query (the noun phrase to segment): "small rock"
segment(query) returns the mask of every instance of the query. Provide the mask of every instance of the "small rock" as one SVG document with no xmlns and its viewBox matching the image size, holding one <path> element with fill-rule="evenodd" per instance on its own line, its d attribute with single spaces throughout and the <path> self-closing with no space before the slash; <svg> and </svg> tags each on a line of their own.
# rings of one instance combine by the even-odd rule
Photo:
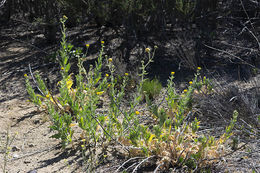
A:
<svg viewBox="0 0 260 173">
<path fill-rule="evenodd" d="M 25 160 L 24 163 L 26 164 L 31 163 L 31 161 Z"/>
<path fill-rule="evenodd" d="M 34 120 L 33 124 L 34 123 L 35 124 L 39 124 L 40 122 L 40 120 Z"/>
<path fill-rule="evenodd" d="M 20 151 L 20 148 L 16 147 L 18 146 L 13 146 L 12 148 L 12 152 L 19 151 Z"/>
<path fill-rule="evenodd" d="M 29 147 L 34 147 L 36 145 L 32 144 L 28 144 Z"/>
<path fill-rule="evenodd" d="M 20 156 L 16 153 L 14 153 L 13 156 L 13 158 L 18 158 Z"/>
<path fill-rule="evenodd" d="M 37 170 L 31 170 L 33 171 L 29 171 L 28 173 L 37 173 Z"/>
</svg>

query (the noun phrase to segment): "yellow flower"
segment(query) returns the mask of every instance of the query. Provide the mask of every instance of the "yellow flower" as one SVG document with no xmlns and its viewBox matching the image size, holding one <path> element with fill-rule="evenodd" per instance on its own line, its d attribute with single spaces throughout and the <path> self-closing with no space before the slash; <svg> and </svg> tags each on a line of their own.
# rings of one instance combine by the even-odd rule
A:
<svg viewBox="0 0 260 173">
<path fill-rule="evenodd" d="M 191 85 L 194 83 L 191 81 L 188 83 Z"/>
<path fill-rule="evenodd" d="M 99 91 L 101 92 L 96 92 L 97 95 L 101 95 L 105 92 L 103 91 Z"/>
<path fill-rule="evenodd" d="M 175 73 L 176 72 L 171 72 L 171 75 L 174 75 Z"/>
<path fill-rule="evenodd" d="M 153 47 L 156 49 L 159 47 L 156 45 Z"/>
<path fill-rule="evenodd" d="M 46 98 L 49 98 L 51 96 L 48 94 L 47 93 Z"/>
<path fill-rule="evenodd" d="M 188 90 L 186 89 L 185 88 L 183 92 L 186 93 L 187 93 Z"/>
<path fill-rule="evenodd" d="M 28 75 L 26 74 L 24 74 L 24 77 L 28 77 Z"/>
<path fill-rule="evenodd" d="M 110 84 L 109 83 L 107 87 L 110 87 L 112 85 Z"/>
<path fill-rule="evenodd" d="M 101 44 L 104 44 L 104 41 L 101 41 Z"/>
<path fill-rule="evenodd" d="M 69 127 L 73 127 L 77 125 L 72 123 L 69 125 Z"/>
<path fill-rule="evenodd" d="M 138 115 L 141 113 L 138 111 L 136 111 L 135 114 Z"/>
<path fill-rule="evenodd" d="M 85 45 L 88 49 L 90 45 L 88 44 Z"/>
<path fill-rule="evenodd" d="M 149 53 L 150 52 L 150 48 L 146 48 L 145 51 L 145 52 Z"/>
<path fill-rule="evenodd" d="M 67 20 L 69 18 L 65 15 L 63 15 L 63 19 Z"/>
<path fill-rule="evenodd" d="M 85 139 L 80 140 L 83 142 L 84 142 L 87 140 Z"/>
<path fill-rule="evenodd" d="M 201 67 L 197 67 L 198 70 L 201 70 Z"/>
<path fill-rule="evenodd" d="M 61 70 L 64 70 L 64 67 L 61 67 Z"/>
<path fill-rule="evenodd" d="M 126 73 L 125 72 L 125 76 L 128 76 L 130 74 Z"/>
<path fill-rule="evenodd" d="M 109 77 L 109 74 L 105 74 L 106 77 Z"/>
<path fill-rule="evenodd" d="M 218 144 L 222 144 L 224 141 L 223 137 L 222 139 L 221 137 L 218 142 L 220 143 Z"/>
<path fill-rule="evenodd" d="M 113 61 L 112 58 L 109 58 L 108 61 L 111 62 Z"/>
<path fill-rule="evenodd" d="M 81 145 L 82 148 L 85 148 L 85 145 Z"/>
</svg>

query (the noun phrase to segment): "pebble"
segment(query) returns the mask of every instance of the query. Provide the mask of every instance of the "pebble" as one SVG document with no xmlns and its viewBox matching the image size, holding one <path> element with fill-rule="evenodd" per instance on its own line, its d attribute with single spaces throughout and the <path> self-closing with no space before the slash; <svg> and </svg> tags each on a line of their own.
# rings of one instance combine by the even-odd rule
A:
<svg viewBox="0 0 260 173">
<path fill-rule="evenodd" d="M 13 158 L 18 158 L 20 156 L 16 153 L 14 153 L 13 156 Z"/>
<path fill-rule="evenodd" d="M 12 152 L 19 151 L 20 151 L 20 148 L 16 147 L 18 146 L 13 146 L 12 148 Z"/>
<path fill-rule="evenodd" d="M 34 147 L 36 145 L 32 144 L 28 144 L 29 147 Z"/>
<path fill-rule="evenodd" d="M 27 164 L 32 162 L 28 160 L 25 160 L 24 163 Z"/>
</svg>

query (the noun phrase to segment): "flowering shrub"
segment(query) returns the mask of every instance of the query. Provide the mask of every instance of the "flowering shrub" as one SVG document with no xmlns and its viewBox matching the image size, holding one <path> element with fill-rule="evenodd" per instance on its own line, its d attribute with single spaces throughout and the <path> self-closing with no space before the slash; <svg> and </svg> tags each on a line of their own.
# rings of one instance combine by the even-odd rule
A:
<svg viewBox="0 0 260 173">
<path fill-rule="evenodd" d="M 104 42 L 101 40 L 101 48 L 95 67 L 91 65 L 87 71 L 82 63 L 86 60 L 87 53 L 83 53 L 79 50 L 72 52 L 73 46 L 67 43 L 66 38 L 66 29 L 65 25 L 66 17 L 61 18 L 63 36 L 59 53 L 60 71 L 62 78 L 58 83 L 59 93 L 56 97 L 52 93 L 46 86 L 38 73 L 35 76 L 41 95 L 37 95 L 30 84 L 29 76 L 25 75 L 26 87 L 31 101 L 41 108 L 47 110 L 52 122 L 50 128 L 57 133 L 51 137 L 53 137 L 61 140 L 63 148 L 73 142 L 75 125 L 81 130 L 80 138 L 82 151 L 86 153 L 86 147 L 97 147 L 98 143 L 116 143 L 125 149 L 131 157 L 137 156 L 152 157 L 156 157 L 158 168 L 163 169 L 171 167 L 186 165 L 191 170 L 204 165 L 213 163 L 214 159 L 222 153 L 220 149 L 225 141 L 230 137 L 238 113 L 234 112 L 233 119 L 223 135 L 218 139 L 198 133 L 200 121 L 194 116 L 193 103 L 193 96 L 194 92 L 211 92 L 212 88 L 208 79 L 200 77 L 200 68 L 199 66 L 193 80 L 189 82 L 189 87 L 182 92 L 177 92 L 174 83 L 174 77 L 175 73 L 171 72 L 167 87 L 167 92 L 165 96 L 166 105 L 156 105 L 151 102 L 147 103 L 147 107 L 145 112 L 139 109 L 142 103 L 146 77 L 147 73 L 146 69 L 149 64 L 153 62 L 154 53 L 156 48 L 152 51 L 150 48 L 144 49 L 148 58 L 147 62 L 142 61 L 139 74 L 140 80 L 136 87 L 136 91 L 131 100 L 128 101 L 130 107 L 126 108 L 122 103 L 129 80 L 129 74 L 125 73 L 121 80 L 120 87 L 116 87 L 117 83 L 117 79 L 115 75 L 116 70 L 113 64 L 113 59 L 103 55 Z M 103 113 L 97 109 L 101 98 L 106 95 L 109 98 L 107 111 Z M 75 75 L 70 72 L 70 66 L 69 59 L 73 57 L 78 58 L 78 64 L 79 72 Z M 109 69 L 109 73 L 103 74 L 101 70 L 103 65 Z M 142 123 L 143 118 L 150 119 L 150 124 Z M 92 45 L 86 45 L 87 51 Z"/>
</svg>

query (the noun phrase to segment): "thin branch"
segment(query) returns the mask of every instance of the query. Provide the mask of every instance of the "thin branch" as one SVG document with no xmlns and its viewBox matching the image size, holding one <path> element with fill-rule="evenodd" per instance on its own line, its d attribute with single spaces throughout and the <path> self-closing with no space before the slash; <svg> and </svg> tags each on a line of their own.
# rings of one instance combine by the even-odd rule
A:
<svg viewBox="0 0 260 173">
<path fill-rule="evenodd" d="M 227 43 L 225 43 L 221 42 L 221 44 L 227 45 L 233 47 L 242 49 L 246 50 L 250 50 L 252 52 L 257 52 L 258 50 L 253 48 L 245 47 L 234 45 Z"/>
<path fill-rule="evenodd" d="M 145 162 L 154 157 L 156 156 L 154 155 L 152 156 L 151 156 L 141 161 L 135 168 L 132 172 L 133 173 L 135 173 L 137 170 L 139 166 L 140 166 Z"/>
<path fill-rule="evenodd" d="M 89 5 L 85 0 L 81 0 L 85 5 Z"/>
<path fill-rule="evenodd" d="M 136 161 L 135 163 L 134 163 L 125 170 L 127 173 L 128 171 L 129 170 L 138 164 Z"/>
<path fill-rule="evenodd" d="M 121 168 L 125 167 L 124 166 L 124 165 L 133 160 L 139 159 L 143 159 L 145 157 L 133 157 L 135 158 L 131 158 L 124 162 L 116 171 L 117 172 L 119 172 Z"/>
<path fill-rule="evenodd" d="M 204 44 L 204 46 L 205 46 L 211 49 L 224 53 L 229 55 L 234 58 L 238 59 L 245 64 L 251 66 L 249 67 L 257 68 L 255 66 L 251 64 L 246 62 L 246 61 L 235 55 L 228 52 L 214 47 Z"/>
<path fill-rule="evenodd" d="M 34 83 L 35 83 L 37 88 L 44 97 L 46 95 L 42 92 L 37 83 L 32 72 L 31 66 L 29 63 L 29 68 L 30 74 L 32 78 Z"/>
<path fill-rule="evenodd" d="M 101 124 L 98 119 L 91 114 L 90 114 L 92 118 L 96 121 L 105 133 L 110 137 L 112 138 L 110 139 L 112 139 L 116 142 L 124 148 L 122 149 L 126 149 L 129 153 L 129 150 L 121 143 L 117 140 L 112 137 L 105 129 Z"/>
<path fill-rule="evenodd" d="M 41 93 L 44 97 L 45 95 L 41 90 L 39 87 L 37 82 L 36 81 L 32 72 L 31 66 L 29 63 L 29 70 L 32 77 L 33 81 L 35 84 L 37 88 Z M 46 88 L 52 99 L 56 105 L 58 109 L 61 109 L 59 110 L 64 111 L 64 108 L 59 105 L 53 95 L 48 88 Z"/>
<path fill-rule="evenodd" d="M 248 14 L 242 1 L 243 0 L 240 0 L 241 5 L 245 13 L 250 24 L 253 29 L 254 31 L 255 29 Z M 249 28 L 244 25 L 244 26 L 255 39 L 257 41 L 258 45 L 258 49 L 260 50 L 260 43 L 257 37 Z"/>
<path fill-rule="evenodd" d="M 3 0 L 0 4 L 0 8 L 5 4 L 6 0 Z"/>
<path fill-rule="evenodd" d="M 36 49 L 41 52 L 47 54 L 45 55 L 50 55 L 48 52 L 30 43 L 17 39 L 11 36 L 9 36 L 10 38 L 21 43 L 28 45 Z"/>
<path fill-rule="evenodd" d="M 164 163 L 160 163 L 162 164 L 159 164 L 156 168 L 153 173 L 156 173 L 160 168 L 160 167 L 164 165 Z"/>
</svg>

